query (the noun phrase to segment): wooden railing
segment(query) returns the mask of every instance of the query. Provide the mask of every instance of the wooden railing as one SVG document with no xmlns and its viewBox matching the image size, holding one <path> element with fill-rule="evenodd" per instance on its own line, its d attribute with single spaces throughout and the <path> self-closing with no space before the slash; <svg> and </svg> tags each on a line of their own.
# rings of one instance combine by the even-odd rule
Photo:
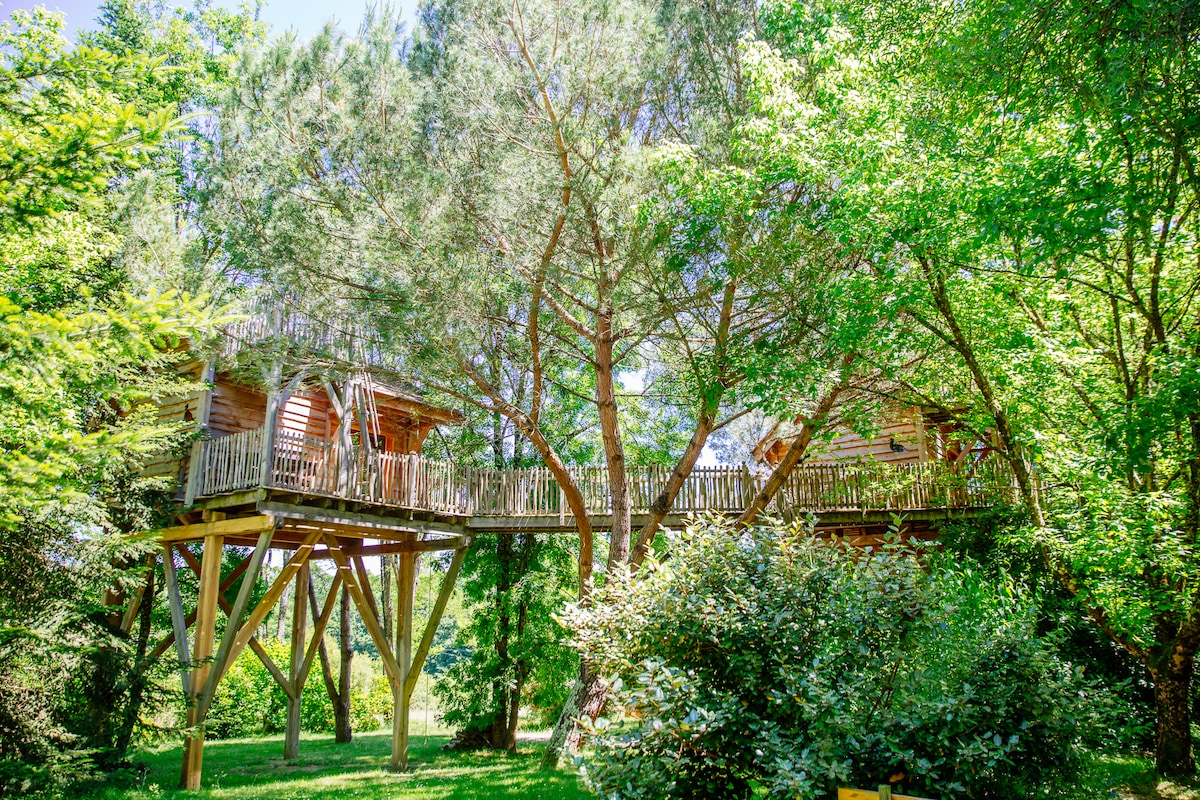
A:
<svg viewBox="0 0 1200 800">
<path fill-rule="evenodd" d="M 260 428 L 215 439 L 203 443 L 199 465 L 201 472 L 200 490 L 204 494 L 217 494 L 260 485 L 261 477 L 261 455 L 263 450 L 265 430 Z"/>
<path fill-rule="evenodd" d="M 416 455 L 370 452 L 355 448 L 346 456 L 336 443 L 283 430 L 276 433 L 269 473 L 264 478 L 261 467 L 265 431 L 259 429 L 203 442 L 198 497 L 262 486 L 381 505 L 465 516 L 520 517 L 569 516 L 563 491 L 549 469 L 475 469 Z M 982 507 L 1014 499 L 1014 482 L 1008 466 L 997 458 L 976 463 L 969 471 L 956 471 L 941 462 L 892 465 L 872 461 L 813 463 L 796 468 L 774 499 L 770 509 L 819 512 L 908 510 Z M 765 481 L 743 466 L 696 467 L 686 480 L 671 509 L 675 515 L 696 512 L 736 512 L 743 509 Z M 645 514 L 672 474 L 668 467 L 636 466 L 628 469 L 633 514 Z M 611 514 L 611 500 L 605 467 L 571 467 L 571 473 L 590 515 Z"/>
</svg>

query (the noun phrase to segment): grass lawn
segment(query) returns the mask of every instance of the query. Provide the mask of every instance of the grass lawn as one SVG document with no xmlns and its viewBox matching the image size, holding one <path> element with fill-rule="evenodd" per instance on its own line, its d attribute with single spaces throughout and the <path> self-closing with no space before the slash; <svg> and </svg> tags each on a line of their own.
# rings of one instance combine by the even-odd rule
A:
<svg viewBox="0 0 1200 800">
<path fill-rule="evenodd" d="M 1069 796 L 1074 800 L 1091 800 L 1101 798 L 1112 798 L 1122 800 L 1200 800 L 1200 792 L 1195 781 L 1180 782 L 1161 780 L 1156 773 L 1152 756 L 1144 755 L 1091 754 L 1086 757 L 1086 766 Z"/>
<path fill-rule="evenodd" d="M 542 741 L 523 741 L 518 756 L 486 752 L 445 752 L 439 748 L 449 740 L 447 733 L 413 737 L 410 752 L 411 771 L 400 775 L 387 770 L 390 753 L 390 731 L 357 734 L 350 745 L 336 745 L 329 734 L 303 736 L 299 761 L 284 763 L 281 736 L 210 742 L 205 747 L 203 789 L 191 794 L 177 790 L 182 749 L 177 743 L 143 751 L 139 759 L 147 769 L 134 787 L 107 787 L 85 796 L 82 800 L 148 800 L 152 798 L 309 800 L 489 800 L 493 798 L 567 800 L 590 798 L 570 770 L 539 771 Z M 1152 759 L 1145 755 L 1089 755 L 1087 765 L 1072 787 L 1063 787 L 1050 795 L 1078 800 L 1200 800 L 1197 784 L 1160 781 L 1154 772 Z"/>
<path fill-rule="evenodd" d="M 329 734 L 302 737 L 299 760 L 286 764 L 282 757 L 282 737 L 273 737 L 209 742 L 205 745 L 203 786 L 200 792 L 188 793 L 178 791 L 181 751 L 179 744 L 144 751 L 139 759 L 149 769 L 134 788 L 108 787 L 85 797 L 89 800 L 138 800 L 167 797 L 233 800 L 260 798 L 275 800 L 350 800 L 354 798 L 398 800 L 469 800 L 473 798 L 554 799 L 589 798 L 572 771 L 541 772 L 538 768 L 542 742 L 522 742 L 518 756 L 486 752 L 453 753 L 441 751 L 449 736 L 414 736 L 410 749 L 410 772 L 401 774 L 389 772 L 390 731 L 372 733 L 357 734 L 350 745 L 335 744 Z"/>
</svg>

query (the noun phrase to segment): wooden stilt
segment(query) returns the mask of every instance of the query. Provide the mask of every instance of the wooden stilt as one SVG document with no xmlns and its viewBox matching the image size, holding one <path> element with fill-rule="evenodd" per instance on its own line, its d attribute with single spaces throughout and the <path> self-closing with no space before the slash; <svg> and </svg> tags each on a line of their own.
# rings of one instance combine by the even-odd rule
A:
<svg viewBox="0 0 1200 800">
<path fill-rule="evenodd" d="M 307 607 L 308 606 L 307 587 L 309 576 L 309 563 L 304 563 L 297 572 L 293 598 L 289 682 L 292 690 L 288 699 L 284 754 L 284 758 L 289 760 L 298 758 L 299 739 L 301 724 L 301 700 L 303 688 L 302 681 L 306 650 Z"/>
<path fill-rule="evenodd" d="M 218 597 L 220 602 L 221 595 L 230 587 L 249 565 L 250 556 L 241 561 L 235 569 L 221 582 Z M 155 647 L 151 654 L 151 659 L 157 659 L 176 642 L 176 634 L 174 629 Z M 185 547 L 181 547 L 180 552 L 198 577 L 200 573 L 199 564 Z M 183 630 L 189 629 L 195 621 L 196 612 L 194 611 L 184 617 Z M 164 550 L 167 555 L 171 555 L 174 551 L 171 545 L 165 543 Z M 172 574 L 174 574 L 174 565 L 172 561 Z M 186 657 L 182 662 L 187 663 Z"/>
<path fill-rule="evenodd" d="M 182 687 L 185 697 L 191 696 L 189 669 L 190 663 L 187 632 L 188 624 L 185 619 L 174 561 L 174 545 L 167 544 L 163 546 L 164 572 L 173 630 L 173 640 L 176 646 Z"/>
<path fill-rule="evenodd" d="M 261 532 L 254 554 L 244 576 L 236 599 L 229 613 L 229 621 L 211 668 L 207 675 L 202 692 L 199 698 L 201 714 L 206 715 L 217 685 L 240 650 L 234 653 L 236 634 L 240 623 L 247 610 L 259 572 L 267 554 L 273 535 L 273 529 Z M 220 595 L 219 587 L 214 587 L 214 595 Z"/>
<path fill-rule="evenodd" d="M 398 591 L 395 652 L 399 673 L 397 684 L 394 688 L 393 732 L 391 765 L 392 769 L 402 771 L 408 768 L 410 694 L 406 691 L 411 664 L 414 597 L 417 557 L 417 553 L 400 553 L 397 586 Z"/>
<path fill-rule="evenodd" d="M 187 718 L 187 726 L 195 730 L 185 742 L 181 779 L 181 789 L 198 789 L 200 785 L 204 738 L 202 727 L 204 715 L 200 705 L 199 689 L 205 685 L 210 671 L 210 662 L 213 652 L 217 606 L 216 597 L 219 589 L 222 552 L 222 536 L 210 535 L 204 538 L 201 575 L 199 585 L 195 639 L 192 654 L 193 671 L 190 675 Z"/>
</svg>

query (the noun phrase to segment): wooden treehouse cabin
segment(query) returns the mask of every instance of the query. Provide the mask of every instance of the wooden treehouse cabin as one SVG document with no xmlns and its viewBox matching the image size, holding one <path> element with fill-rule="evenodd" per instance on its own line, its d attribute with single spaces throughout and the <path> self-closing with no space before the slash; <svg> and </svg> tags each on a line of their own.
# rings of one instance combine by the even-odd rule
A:
<svg viewBox="0 0 1200 800">
<path fill-rule="evenodd" d="M 301 694 L 341 588 L 350 594 L 380 654 L 394 693 L 392 766 L 406 769 L 410 699 L 469 543 L 475 535 L 574 530 L 575 522 L 549 469 L 477 469 L 421 455 L 422 444 L 434 426 L 458 422 L 460 415 L 425 401 L 412 391 L 371 380 L 362 369 L 379 364 L 381 350 L 356 335 L 333 335 L 300 317 L 274 312 L 230 328 L 219 352 L 184 368 L 203 388 L 160 404 L 159 418 L 189 427 L 196 435 L 188 451 L 162 454 L 146 471 L 177 481 L 173 526 L 145 533 L 160 544 L 173 630 L 157 651 L 175 647 L 193 735 L 186 742 L 181 785 L 200 787 L 204 724 L 216 687 L 233 661 L 247 646 L 261 659 L 289 698 L 284 753 L 288 759 L 298 755 Z M 881 440 L 835 440 L 833 449 L 792 472 L 769 511 L 779 515 L 816 514 L 824 531 L 869 532 L 887 524 L 894 512 L 925 521 L 985 506 L 1011 494 L 1011 479 L 998 460 L 978 461 L 967 481 L 913 420 L 884 428 Z M 686 481 L 665 524 L 676 527 L 694 512 L 739 514 L 766 480 L 743 465 L 696 468 Z M 454 553 L 429 620 L 414 647 L 413 592 L 419 554 L 436 551 Z M 293 583 L 290 658 L 286 665 L 276 665 L 256 640 L 256 631 Z M 386 637 L 363 558 L 394 555 L 397 591 L 395 636 Z M 602 467 L 572 467 L 595 528 L 612 525 L 607 473 Z M 668 468 L 633 466 L 628 473 L 636 525 L 640 525 L 670 476 Z M 314 563 L 331 563 L 336 574 L 322 605 L 309 600 L 310 570 Z M 258 603 L 250 602 L 269 550 L 284 551 L 285 562 Z M 200 580 L 196 608 L 184 609 L 177 572 L 191 568 Z M 239 547 L 245 555 L 231 574 L 220 574 L 224 548 Z M 126 603 L 123 620 L 131 625 L 139 599 Z M 768 441 L 762 450 L 768 463 L 777 443 Z M 229 619 L 218 642 L 218 612 Z M 241 578 L 236 598 L 225 594 Z"/>
<path fill-rule="evenodd" d="M 993 445 L 958 427 L 945 412 L 913 407 L 884 409 L 877 428 L 870 436 L 844 425 L 836 427 L 829 442 L 813 442 L 807 461 L 796 470 L 821 484 L 838 484 L 843 496 L 861 499 L 859 514 L 827 513 L 818 515 L 817 533 L 827 536 L 838 535 L 857 545 L 877 544 L 893 524 L 894 514 L 903 515 L 902 533 L 908 538 L 929 539 L 935 536 L 933 525 L 953 514 L 968 514 L 1001 501 L 1015 501 L 1014 481 L 1007 463 L 991 457 Z M 794 422 L 777 421 L 755 447 L 751 457 L 765 470 L 780 463 L 803 419 L 798 416 Z M 810 511 L 808 494 L 790 480 L 776 502 L 776 510 Z"/>
</svg>

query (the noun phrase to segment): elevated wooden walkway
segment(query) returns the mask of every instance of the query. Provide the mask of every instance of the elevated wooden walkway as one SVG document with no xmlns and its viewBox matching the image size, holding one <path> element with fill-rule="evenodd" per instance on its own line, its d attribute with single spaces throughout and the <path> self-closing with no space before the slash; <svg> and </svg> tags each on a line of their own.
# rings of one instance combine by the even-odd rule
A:
<svg viewBox="0 0 1200 800">
<path fill-rule="evenodd" d="M 255 502 L 261 512 L 279 497 L 311 504 L 314 500 L 345 501 L 327 504 L 369 516 L 425 523 L 409 530 L 455 532 L 564 531 L 575 527 L 562 490 L 548 468 L 480 469 L 420 456 L 353 449 L 347 455 L 331 441 L 279 431 L 268 448 L 263 428 L 200 443 L 188 497 L 212 509 Z M 944 463 L 881 464 L 877 463 L 817 462 L 800 466 L 788 477 L 769 512 L 786 515 L 811 513 L 833 522 L 885 517 L 895 513 L 923 515 L 987 507 L 1013 498 L 1014 482 L 1006 464 L 987 459 L 965 474 Z M 678 496 L 666 523 L 674 524 L 695 513 L 739 514 L 766 480 L 744 467 L 718 466 L 693 469 Z M 595 528 L 608 527 L 612 506 L 604 467 L 571 467 L 573 479 L 582 492 Z M 669 467 L 633 466 L 628 471 L 634 516 L 644 518 L 669 478 Z"/>
</svg>

